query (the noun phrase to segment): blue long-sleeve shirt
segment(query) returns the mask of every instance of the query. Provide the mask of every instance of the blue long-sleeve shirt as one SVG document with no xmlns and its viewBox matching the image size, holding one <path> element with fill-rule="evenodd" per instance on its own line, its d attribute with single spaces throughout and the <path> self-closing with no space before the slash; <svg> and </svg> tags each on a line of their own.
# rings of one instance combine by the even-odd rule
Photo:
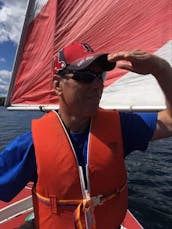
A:
<svg viewBox="0 0 172 229">
<path fill-rule="evenodd" d="M 10 201 L 16 194 L 24 188 L 26 184 L 30 181 L 36 182 L 37 178 L 37 170 L 35 154 L 31 131 L 18 137 L 3 150 L 0 154 L 0 200 L 6 201 Z M 142 150 L 142 151 L 146 149 L 149 141 L 150 140 L 155 129 L 157 117 L 157 113 L 127 113 L 121 112 L 120 116 L 124 148 L 124 158 L 131 152 L 135 150 Z M 80 165 L 84 166 L 87 162 L 86 160 L 87 154 L 88 130 L 81 133 L 69 133 L 77 155 L 78 160 Z"/>
</svg>

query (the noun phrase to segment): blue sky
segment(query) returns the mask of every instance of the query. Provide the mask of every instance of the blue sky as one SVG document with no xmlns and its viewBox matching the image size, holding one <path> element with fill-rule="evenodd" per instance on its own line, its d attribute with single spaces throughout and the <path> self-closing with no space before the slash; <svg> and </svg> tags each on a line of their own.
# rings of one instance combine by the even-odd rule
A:
<svg viewBox="0 0 172 229">
<path fill-rule="evenodd" d="M 15 0 L 0 0 L 0 96 L 5 96 L 7 93 L 10 81 L 13 64 L 17 46 L 20 38 L 23 23 L 24 19 L 24 15 L 26 10 L 27 0 L 19 0 L 21 1 Z"/>
</svg>

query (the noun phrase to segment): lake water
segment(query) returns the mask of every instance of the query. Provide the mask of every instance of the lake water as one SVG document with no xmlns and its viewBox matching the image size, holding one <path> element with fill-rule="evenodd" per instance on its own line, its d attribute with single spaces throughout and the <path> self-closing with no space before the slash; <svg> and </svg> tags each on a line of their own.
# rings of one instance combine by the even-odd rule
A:
<svg viewBox="0 0 172 229">
<path fill-rule="evenodd" d="M 145 229 L 172 229 L 172 137 L 167 139 L 161 140 L 154 142 L 150 144 L 146 152 L 133 152 L 127 157 L 126 162 L 128 173 L 129 195 L 129 208 Z M 40 117 L 44 114 L 40 112 L 20 111 L 8 111 L 2 107 L 0 107 L 0 150 L 2 150 L 5 146 L 8 143 L 17 136 L 31 129 L 30 128 L 31 120 L 34 118 Z"/>
</svg>

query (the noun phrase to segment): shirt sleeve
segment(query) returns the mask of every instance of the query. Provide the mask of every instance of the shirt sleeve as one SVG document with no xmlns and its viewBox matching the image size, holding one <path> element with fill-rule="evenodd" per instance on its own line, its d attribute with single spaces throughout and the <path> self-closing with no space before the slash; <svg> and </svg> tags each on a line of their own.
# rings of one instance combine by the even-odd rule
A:
<svg viewBox="0 0 172 229">
<path fill-rule="evenodd" d="M 5 201 L 5 202 L 9 201 L 19 193 L 25 186 L 29 181 L 36 181 L 37 177 L 36 166 L 36 162 L 31 132 L 28 132 L 18 137 L 11 143 L 1 152 L 0 153 L 0 200 Z"/>
<path fill-rule="evenodd" d="M 124 112 L 120 112 L 120 116 L 122 132 L 123 141 L 124 149 L 124 157 L 125 157 L 130 153 L 135 150 L 139 150 L 143 151 L 147 149 L 148 144 L 151 139 L 156 127 L 157 119 L 157 113 L 138 113 Z"/>
</svg>

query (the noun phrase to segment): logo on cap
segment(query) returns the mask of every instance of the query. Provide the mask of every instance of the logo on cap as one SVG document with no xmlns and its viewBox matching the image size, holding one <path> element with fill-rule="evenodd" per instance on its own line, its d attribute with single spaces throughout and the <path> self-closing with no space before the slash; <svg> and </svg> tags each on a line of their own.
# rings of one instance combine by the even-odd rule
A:
<svg viewBox="0 0 172 229">
<path fill-rule="evenodd" d="M 63 69 L 67 66 L 66 65 L 65 61 L 60 60 L 60 51 L 55 57 L 54 55 L 53 64 L 53 71 L 54 75 L 58 74 L 58 71 Z"/>
</svg>

